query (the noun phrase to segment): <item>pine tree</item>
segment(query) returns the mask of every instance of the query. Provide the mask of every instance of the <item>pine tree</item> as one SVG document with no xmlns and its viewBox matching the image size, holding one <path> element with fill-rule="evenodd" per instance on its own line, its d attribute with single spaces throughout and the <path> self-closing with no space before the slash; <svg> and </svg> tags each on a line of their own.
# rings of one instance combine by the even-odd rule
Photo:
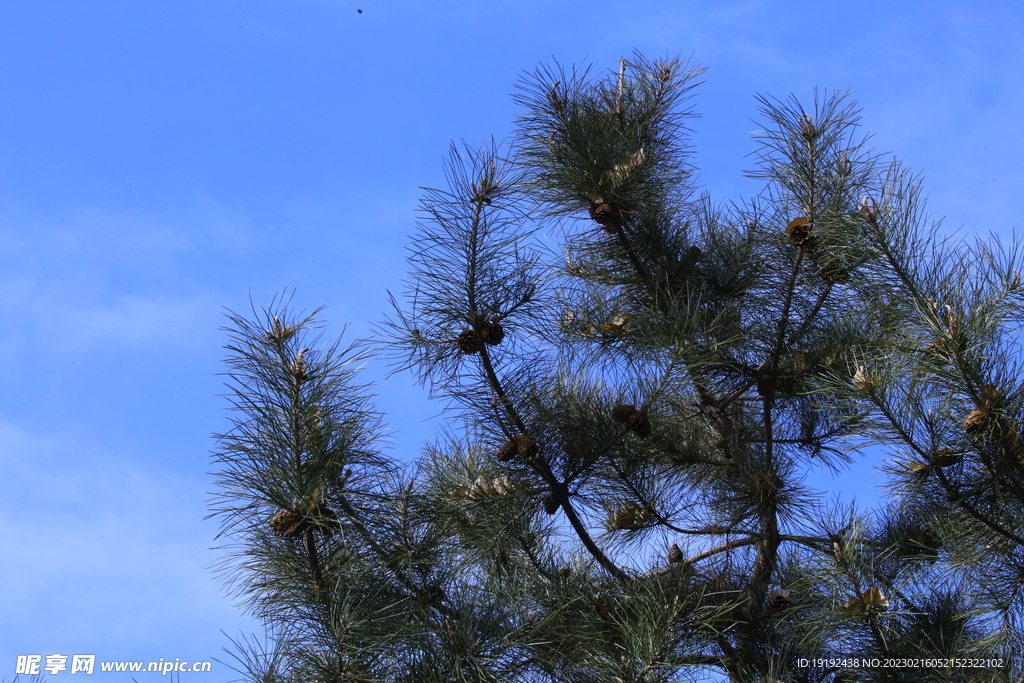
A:
<svg viewBox="0 0 1024 683">
<path fill-rule="evenodd" d="M 380 454 L 380 423 L 348 365 L 367 350 L 317 352 L 306 336 L 315 321 L 272 305 L 258 322 L 231 315 L 233 402 L 242 415 L 220 442 L 222 496 L 214 511 L 237 543 L 239 561 L 227 560 L 228 578 L 272 631 L 270 652 L 241 643 L 243 671 L 251 681 L 546 681 L 650 683 L 684 680 L 775 681 L 1018 681 L 1024 606 L 1024 401 L 1014 337 L 1024 298 L 1013 249 L 943 243 L 924 218 L 918 179 L 867 146 L 846 94 L 815 95 L 814 106 L 759 97 L 764 127 L 753 177 L 767 181 L 763 193 L 743 204 L 714 204 L 697 186 L 687 134 L 688 98 L 703 70 L 676 61 L 650 62 L 637 53 L 607 78 L 543 67 L 524 78 L 518 98 L 523 110 L 512 145 L 453 149 L 445 169 L 449 188 L 426 190 L 408 290 L 382 328 L 385 352 L 455 410 L 450 431 L 408 469 Z M 836 504 L 801 483 L 811 467 L 840 470 L 871 441 L 893 448 L 892 502 L 873 514 Z M 950 665 L 950 657 L 1003 660 L 1002 667 Z M 557 226 L 560 248 L 547 248 L 537 230 Z M 897 668 L 863 663 L 871 660 L 929 659 Z"/>
</svg>

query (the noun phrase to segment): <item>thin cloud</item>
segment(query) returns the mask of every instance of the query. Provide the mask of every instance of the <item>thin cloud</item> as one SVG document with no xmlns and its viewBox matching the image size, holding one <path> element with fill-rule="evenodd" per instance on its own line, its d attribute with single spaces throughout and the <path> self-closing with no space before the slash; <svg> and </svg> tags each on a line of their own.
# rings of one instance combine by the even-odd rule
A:
<svg viewBox="0 0 1024 683">
<path fill-rule="evenodd" d="M 201 519 L 205 512 L 204 495 L 196 481 L 153 466 L 151 454 L 109 452 L 86 434 L 52 433 L 35 436 L 8 422 L 0 422 L 0 457 L 5 463 L 5 476 L 0 487 L 0 537 L 5 548 L 5 562 L 0 565 L 0 583 L 8 588 L 0 593 L 0 629 L 19 642 L 5 644 L 25 652 L 101 651 L 108 658 L 127 657 L 128 648 L 168 639 L 193 623 L 208 622 L 211 609 L 220 613 L 220 622 L 249 625 L 227 604 L 207 568 L 215 553 L 208 550 L 216 530 Z M 215 654 L 213 639 L 225 640 L 218 632 L 205 633 L 202 651 L 171 655 L 205 657 Z M 168 653 L 150 652 L 152 659 Z M 26 618 L 51 614 L 49 618 Z M 54 629 L 57 618 L 62 628 Z"/>
</svg>

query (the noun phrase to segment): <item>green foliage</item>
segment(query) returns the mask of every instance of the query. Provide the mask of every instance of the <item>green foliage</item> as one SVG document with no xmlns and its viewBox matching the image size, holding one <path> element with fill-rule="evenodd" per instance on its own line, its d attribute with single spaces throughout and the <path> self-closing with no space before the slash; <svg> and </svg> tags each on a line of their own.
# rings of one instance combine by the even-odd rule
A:
<svg viewBox="0 0 1024 683">
<path fill-rule="evenodd" d="M 523 78 L 517 100 L 524 108 L 512 147 L 452 148 L 445 190 L 426 189 L 407 290 L 381 328 L 384 352 L 457 410 L 458 424 L 405 470 L 378 454 L 379 421 L 353 380 L 354 351 L 313 352 L 304 335 L 314 321 L 270 308 L 261 324 L 231 315 L 233 404 L 243 415 L 220 441 L 222 499 L 215 509 L 238 544 L 233 578 L 253 611 L 274 627 L 270 652 L 243 657 L 246 680 L 667 682 L 725 676 L 732 682 L 1007 681 L 1019 679 L 1024 625 L 1024 403 L 1015 335 L 1024 298 L 1014 249 L 944 243 L 924 220 L 918 181 L 857 137 L 858 113 L 845 94 L 815 95 L 813 108 L 760 96 L 763 129 L 753 177 L 766 181 L 765 191 L 743 205 L 714 205 L 696 186 L 686 128 L 687 100 L 702 69 L 634 56 L 606 79 L 546 66 Z M 889 446 L 891 501 L 873 513 L 831 503 L 801 483 L 812 466 L 841 470 L 870 442 Z M 999 658 L 1002 668 L 825 666 L 800 663 L 849 658 Z M 561 249 L 554 253 L 535 238 L 537 220 L 561 226 Z"/>
</svg>

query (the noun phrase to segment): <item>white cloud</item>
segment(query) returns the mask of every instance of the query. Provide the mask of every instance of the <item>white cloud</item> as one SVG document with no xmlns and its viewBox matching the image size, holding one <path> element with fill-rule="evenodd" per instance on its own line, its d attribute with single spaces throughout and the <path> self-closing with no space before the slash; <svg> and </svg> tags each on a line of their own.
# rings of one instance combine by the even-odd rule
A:
<svg viewBox="0 0 1024 683">
<path fill-rule="evenodd" d="M 0 455 L 6 470 L 0 486 L 0 537 L 5 561 L 0 566 L 0 660 L 11 662 L 16 654 L 51 652 L 94 653 L 103 658 L 213 657 L 227 641 L 219 629 L 235 634 L 239 628 L 252 629 L 250 621 L 236 613 L 207 566 L 218 555 L 208 550 L 216 530 L 213 523 L 203 523 L 205 492 L 197 477 L 180 476 L 153 465 L 154 459 L 145 453 L 115 454 L 83 434 L 51 433 L 35 437 L 6 422 L 0 424 Z M 152 652 L 152 643 L 168 649 Z"/>
<path fill-rule="evenodd" d="M 244 219 L 207 200 L 176 217 L 163 218 L 85 209 L 73 218 L 40 224 L 10 218 L 0 229 L 10 237 L 0 261 L 0 305 L 7 321 L 5 337 L 0 341 L 0 359 L 11 362 L 24 353 L 82 354 L 98 348 L 113 350 L 146 344 L 152 347 L 193 344 L 198 338 L 208 342 L 215 336 L 222 302 L 209 290 L 218 280 L 195 261 L 210 250 L 198 245 L 245 244 Z M 190 223 L 191 231 L 176 228 Z"/>
</svg>

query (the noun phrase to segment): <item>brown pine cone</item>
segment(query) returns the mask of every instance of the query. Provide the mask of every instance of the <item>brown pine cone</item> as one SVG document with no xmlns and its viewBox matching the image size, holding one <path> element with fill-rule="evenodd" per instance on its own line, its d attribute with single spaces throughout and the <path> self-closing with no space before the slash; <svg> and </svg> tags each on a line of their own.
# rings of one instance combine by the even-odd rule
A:
<svg viewBox="0 0 1024 683">
<path fill-rule="evenodd" d="M 591 208 L 590 213 L 593 220 L 599 224 L 606 227 L 615 225 L 618 221 L 620 211 L 608 203 L 601 203 Z"/>
<path fill-rule="evenodd" d="M 975 433 L 987 427 L 988 423 L 987 411 L 982 409 L 976 409 L 970 413 L 963 423 L 964 429 L 969 433 Z"/>
<path fill-rule="evenodd" d="M 514 437 L 513 440 L 516 444 L 518 454 L 526 458 L 532 457 L 536 455 L 538 451 L 537 442 L 530 436 L 523 434 L 519 434 Z"/>
<path fill-rule="evenodd" d="M 776 389 L 776 380 L 774 376 L 770 375 L 765 375 L 757 380 L 756 388 L 759 395 L 763 397 L 773 397 Z"/>
<path fill-rule="evenodd" d="M 497 454 L 497 460 L 500 462 L 508 461 L 518 454 L 518 446 L 513 440 L 503 445 L 499 450 Z"/>
<path fill-rule="evenodd" d="M 292 510 L 279 510 L 269 522 L 272 529 L 275 534 L 284 538 L 294 538 L 300 535 L 305 529 L 308 524 L 305 516 Z"/>
<path fill-rule="evenodd" d="M 543 501 L 545 512 L 549 515 L 554 515 L 558 511 L 560 504 L 556 497 L 551 493 L 549 493 L 544 497 Z"/>
<path fill-rule="evenodd" d="M 614 419 L 622 423 L 628 423 L 631 417 L 639 412 L 635 405 L 619 405 L 613 409 L 613 415 Z"/>
<path fill-rule="evenodd" d="M 521 455 L 525 458 L 531 458 L 537 455 L 538 451 L 538 446 L 535 440 L 530 436 L 523 434 L 519 434 L 514 436 L 511 440 L 501 447 L 498 453 L 497 459 L 503 462 L 508 460 L 517 455 Z"/>
<path fill-rule="evenodd" d="M 642 413 L 635 413 L 627 420 L 627 427 L 632 431 L 642 438 L 649 436 L 653 430 L 650 422 L 646 415 Z"/>
<path fill-rule="evenodd" d="M 604 620 L 613 620 L 616 607 L 614 601 L 608 596 L 601 595 L 599 596 L 594 596 L 594 609 Z"/>
<path fill-rule="evenodd" d="M 467 330 L 458 336 L 459 350 L 465 353 L 478 353 L 483 347 L 483 340 L 480 336 L 480 333 L 475 330 Z"/>
<path fill-rule="evenodd" d="M 684 558 L 683 552 L 677 544 L 673 544 L 670 549 L 668 553 L 668 562 L 674 564 L 682 562 Z"/>
<path fill-rule="evenodd" d="M 484 325 L 480 330 L 479 334 L 484 343 L 491 345 L 499 345 L 504 338 L 505 334 L 504 329 L 500 323 L 496 322 L 492 322 Z"/>
<path fill-rule="evenodd" d="M 786 608 L 791 605 L 791 591 L 783 589 L 777 589 L 772 591 L 767 606 L 769 614 L 773 614 Z"/>
<path fill-rule="evenodd" d="M 606 523 L 606 527 L 611 531 L 635 528 L 637 517 L 638 509 L 635 505 L 629 504 L 621 507 L 614 511 L 610 511 Z"/>
<path fill-rule="evenodd" d="M 498 462 L 503 463 L 512 459 L 519 455 L 519 448 L 514 441 L 509 441 L 498 450 Z"/>
<path fill-rule="evenodd" d="M 459 349 L 465 354 L 474 354 L 479 352 L 483 347 L 483 340 L 480 334 L 474 330 L 466 330 L 458 337 L 457 342 Z"/>
<path fill-rule="evenodd" d="M 798 217 L 790 222 L 784 230 L 793 245 L 798 247 L 806 245 L 813 239 L 810 222 L 807 217 Z"/>
<path fill-rule="evenodd" d="M 930 462 L 937 467 L 946 467 L 958 463 L 961 459 L 959 454 L 947 448 L 941 448 L 930 460 Z"/>
</svg>

